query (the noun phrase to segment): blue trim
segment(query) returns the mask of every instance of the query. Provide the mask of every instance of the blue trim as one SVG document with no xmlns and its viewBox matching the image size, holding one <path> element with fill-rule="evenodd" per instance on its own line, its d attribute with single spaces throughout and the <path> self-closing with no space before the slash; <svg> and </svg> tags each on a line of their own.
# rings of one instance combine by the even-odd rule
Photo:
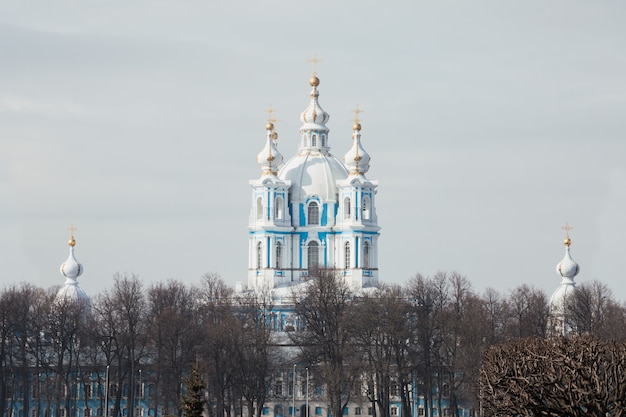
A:
<svg viewBox="0 0 626 417">
<path fill-rule="evenodd" d="M 325 202 L 322 206 L 322 213 L 320 221 L 321 226 L 326 226 L 328 222 L 327 218 L 328 216 L 328 204 L 326 203 Z"/>
<path fill-rule="evenodd" d="M 357 235 L 355 238 L 355 266 L 356 268 L 360 268 L 359 263 L 359 238 Z"/>
<path fill-rule="evenodd" d="M 304 207 L 304 204 L 299 204 L 300 212 L 299 226 L 305 226 L 306 224 L 306 219 Z"/>
</svg>

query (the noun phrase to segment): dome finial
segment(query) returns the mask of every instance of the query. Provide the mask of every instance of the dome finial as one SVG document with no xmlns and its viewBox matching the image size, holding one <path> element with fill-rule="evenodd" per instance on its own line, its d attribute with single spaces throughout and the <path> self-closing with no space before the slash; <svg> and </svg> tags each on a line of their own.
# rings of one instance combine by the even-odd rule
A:
<svg viewBox="0 0 626 417">
<path fill-rule="evenodd" d="M 571 227 L 566 221 L 566 225 L 561 229 L 565 230 L 566 236 L 564 240 L 564 245 L 568 247 L 571 245 L 571 240 L 569 236 L 569 231 L 573 229 L 573 227 Z"/>
<path fill-rule="evenodd" d="M 275 116 L 275 111 L 270 104 L 268 111 L 268 120 L 266 126 L 266 144 L 262 151 L 257 156 L 257 161 L 261 168 L 263 175 L 276 175 L 279 167 L 283 161 L 283 157 L 277 148 L 277 143 L 278 135 L 275 130 L 275 126 L 274 124 L 277 120 Z"/>
<path fill-rule="evenodd" d="M 358 131 L 360 131 L 361 130 L 361 126 L 359 118 L 359 114 L 364 112 L 364 110 L 359 109 L 358 103 L 353 111 L 355 115 L 354 120 L 353 130 Z"/>
<path fill-rule="evenodd" d="M 76 243 L 74 237 L 74 231 L 78 230 L 73 224 L 66 230 L 70 231 L 70 238 L 68 242 L 68 244 L 70 247 L 74 247 Z"/>
<path fill-rule="evenodd" d="M 322 61 L 318 59 L 315 53 L 314 52 L 312 60 L 307 60 L 307 63 L 312 63 L 313 65 L 313 72 L 312 76 L 310 80 L 310 85 L 313 87 L 317 87 L 319 84 L 319 77 L 318 79 L 317 74 L 316 67 L 318 62 L 322 62 Z"/>
</svg>

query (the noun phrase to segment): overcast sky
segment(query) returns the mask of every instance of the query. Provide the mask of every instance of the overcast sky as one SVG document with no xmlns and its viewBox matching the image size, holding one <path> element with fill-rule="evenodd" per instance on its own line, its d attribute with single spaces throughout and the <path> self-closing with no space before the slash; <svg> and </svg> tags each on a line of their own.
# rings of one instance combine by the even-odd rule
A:
<svg viewBox="0 0 626 417">
<path fill-rule="evenodd" d="M 247 279 L 247 225 L 251 199 L 248 181 L 262 174 L 254 159 L 265 143 L 266 110 L 271 103 L 278 116 L 279 148 L 287 159 L 297 151 L 299 115 L 307 106 L 313 53 L 319 57 L 320 104 L 329 114 L 331 152 L 340 157 L 349 149 L 354 105 L 362 107 L 362 144 L 372 157 L 368 178 L 380 181 L 377 199 L 381 282 L 404 283 L 417 272 L 457 271 L 467 276 L 480 293 L 490 286 L 503 293 L 525 283 L 551 294 L 561 281 L 554 267 L 563 258 L 564 223 L 571 224 L 572 256 L 582 267 L 576 282 L 598 280 L 608 285 L 619 300 L 626 300 L 623 245 L 626 227 L 626 4 L 622 1 L 343 1 L 71 0 L 1 1 L 0 7 L 0 234 L 1 284 L 29 282 L 46 288 L 64 283 L 58 267 L 67 257 L 68 226 L 76 225 L 76 257 L 85 267 L 79 282 L 90 296 L 111 287 L 114 273 L 136 274 L 147 283 L 172 279 L 195 284 L 205 272 L 219 273 L 230 285 Z"/>
</svg>

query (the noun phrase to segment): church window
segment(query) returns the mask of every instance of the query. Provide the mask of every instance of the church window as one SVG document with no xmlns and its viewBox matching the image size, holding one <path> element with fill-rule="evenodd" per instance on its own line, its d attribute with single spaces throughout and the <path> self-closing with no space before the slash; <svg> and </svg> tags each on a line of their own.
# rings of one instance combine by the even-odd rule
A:
<svg viewBox="0 0 626 417">
<path fill-rule="evenodd" d="M 256 248 L 256 253 L 257 257 L 256 262 L 256 267 L 257 269 L 261 269 L 262 265 L 262 243 L 260 242 L 258 242 Z"/>
<path fill-rule="evenodd" d="M 360 407 L 355 407 L 355 415 L 362 415 L 362 408 Z"/>
<path fill-rule="evenodd" d="M 363 251 L 362 255 L 363 261 L 363 268 L 367 269 L 370 268 L 370 244 L 368 241 L 364 241 L 363 246 Z"/>
<path fill-rule="evenodd" d="M 263 208 L 262 197 L 258 197 L 256 201 L 256 217 L 257 219 L 261 219 L 263 214 Z"/>
<path fill-rule="evenodd" d="M 350 206 L 351 202 L 350 197 L 345 197 L 344 200 L 344 218 L 349 220 L 351 212 L 351 208 Z"/>
<path fill-rule="evenodd" d="M 276 242 L 276 260 L 275 258 L 276 264 L 276 269 L 280 269 L 282 264 L 282 243 L 280 242 Z"/>
<path fill-rule="evenodd" d="M 313 147 L 317 146 L 317 137 L 314 133 L 312 136 L 312 142 L 311 142 Z"/>
<path fill-rule="evenodd" d="M 283 218 L 283 201 L 282 197 L 278 196 L 275 199 L 275 218 L 279 220 Z"/>
<path fill-rule="evenodd" d="M 325 134 L 322 134 L 321 137 L 321 146 L 324 147 L 326 146 L 326 138 L 327 138 Z"/>
<path fill-rule="evenodd" d="M 84 411 L 84 417 L 91 417 L 91 408 L 85 408 Z"/>
<path fill-rule="evenodd" d="M 310 242 L 307 249 L 308 263 L 308 268 L 310 269 L 315 268 L 319 266 L 319 244 L 316 242 Z"/>
<path fill-rule="evenodd" d="M 395 416 L 399 415 L 398 414 L 398 407 L 394 407 L 396 406 L 392 407 L 391 406 L 390 415 Z"/>
<path fill-rule="evenodd" d="M 365 196 L 362 201 L 363 219 L 366 220 L 370 220 L 371 212 L 370 201 L 369 197 Z"/>
<path fill-rule="evenodd" d="M 307 224 L 310 225 L 315 225 L 319 224 L 319 207 L 317 202 L 311 202 L 308 206 L 308 219 Z"/>
<path fill-rule="evenodd" d="M 345 267 L 347 269 L 349 269 L 351 265 L 350 262 L 351 261 L 350 256 L 350 242 L 346 242 L 344 246 Z"/>
</svg>

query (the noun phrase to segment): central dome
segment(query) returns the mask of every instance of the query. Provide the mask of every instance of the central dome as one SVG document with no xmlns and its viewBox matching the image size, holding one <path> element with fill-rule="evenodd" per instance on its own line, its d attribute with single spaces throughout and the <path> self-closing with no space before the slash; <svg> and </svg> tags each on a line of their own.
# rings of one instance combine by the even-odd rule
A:
<svg viewBox="0 0 626 417">
<path fill-rule="evenodd" d="M 293 201 L 304 201 L 309 195 L 316 195 L 324 201 L 336 201 L 337 189 L 337 180 L 345 180 L 348 176 L 348 171 L 341 161 L 329 153 L 309 153 L 307 152 L 293 157 L 282 167 L 278 174 L 280 179 L 291 181 L 290 193 Z"/>
</svg>

